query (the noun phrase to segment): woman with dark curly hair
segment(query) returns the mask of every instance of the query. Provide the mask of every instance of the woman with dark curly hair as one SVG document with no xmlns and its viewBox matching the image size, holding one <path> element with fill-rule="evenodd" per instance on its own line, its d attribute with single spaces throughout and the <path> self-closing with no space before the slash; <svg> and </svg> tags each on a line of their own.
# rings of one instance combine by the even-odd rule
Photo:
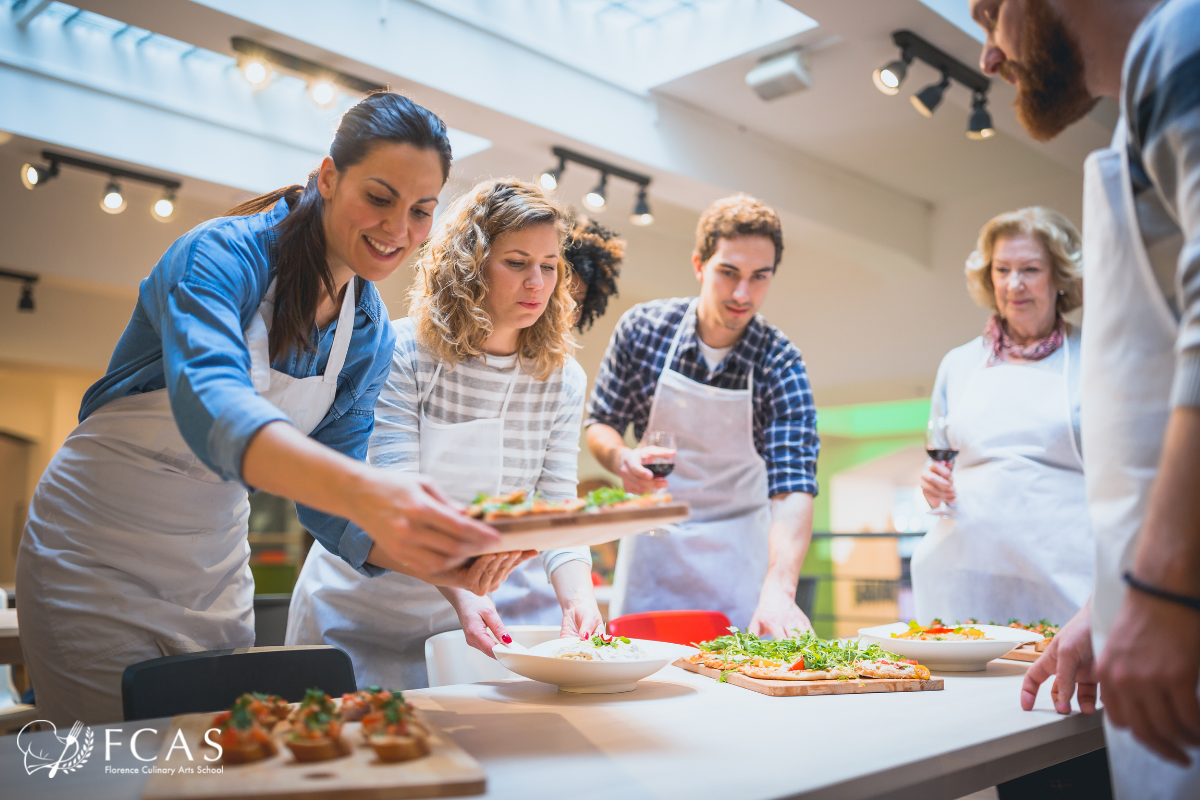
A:
<svg viewBox="0 0 1200 800">
<path fill-rule="evenodd" d="M 617 294 L 616 280 L 619 276 L 619 268 L 625 254 L 625 242 L 613 231 L 586 217 L 575 220 L 562 255 L 571 268 L 569 291 L 576 304 L 575 314 L 572 324 L 581 333 L 591 327 L 595 320 L 604 315 L 609 297 Z"/>
</svg>

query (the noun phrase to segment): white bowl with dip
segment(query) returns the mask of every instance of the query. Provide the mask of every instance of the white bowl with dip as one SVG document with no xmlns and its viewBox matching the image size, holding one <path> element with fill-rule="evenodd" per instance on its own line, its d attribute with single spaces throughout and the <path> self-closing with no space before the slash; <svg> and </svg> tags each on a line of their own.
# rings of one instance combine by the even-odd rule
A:
<svg viewBox="0 0 1200 800">
<path fill-rule="evenodd" d="M 867 643 L 878 643 L 886 650 L 917 661 L 932 670 L 968 672 L 985 670 L 988 662 L 1003 656 L 1022 644 L 1043 639 L 1042 635 L 1028 631 L 1002 626 L 977 624 L 966 626 L 983 631 L 985 640 L 939 641 L 891 638 L 892 633 L 903 633 L 910 629 L 907 623 L 899 622 L 892 624 L 859 629 L 858 633 Z"/>
<path fill-rule="evenodd" d="M 635 660 L 612 660 L 594 661 L 558 658 L 554 655 L 573 642 L 569 639 L 554 639 L 527 649 L 517 649 L 501 644 L 495 646 L 493 652 L 503 666 L 514 673 L 533 680 L 555 685 L 562 691 L 576 693 L 616 693 L 633 691 L 638 681 L 655 673 L 680 658 L 689 656 L 697 652 L 696 648 L 671 643 L 632 639 L 645 656 Z"/>
</svg>

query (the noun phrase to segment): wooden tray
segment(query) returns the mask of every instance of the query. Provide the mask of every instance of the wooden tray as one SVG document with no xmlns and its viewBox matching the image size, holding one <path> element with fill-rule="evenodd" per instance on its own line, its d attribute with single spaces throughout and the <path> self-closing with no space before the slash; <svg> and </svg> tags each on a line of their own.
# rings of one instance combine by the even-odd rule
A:
<svg viewBox="0 0 1200 800">
<path fill-rule="evenodd" d="M 1051 640 L 1045 639 L 1035 642 L 1025 643 L 1001 657 L 1002 659 L 1026 662 L 1034 662 L 1042 655 Z"/>
<path fill-rule="evenodd" d="M 724 679 L 727 683 L 766 695 L 775 697 L 894 692 L 935 691 L 944 689 L 944 682 L 942 678 L 918 679 L 890 679 L 862 678 L 851 680 L 788 681 L 755 679 L 738 673 L 731 673 Z M 713 679 L 720 679 L 720 671 L 692 663 L 684 659 L 678 659 L 673 665 Z"/>
<path fill-rule="evenodd" d="M 215 755 L 215 750 L 203 742 L 204 732 L 211 727 L 212 713 L 175 716 L 153 769 L 171 770 L 152 773 L 142 794 L 142 800 L 186 800 L 214 798 L 233 800 L 259 800 L 266 797 L 282 800 L 324 800 L 328 798 L 347 798 L 351 800 L 374 800 L 483 794 L 486 790 L 486 776 L 478 763 L 425 717 L 418 708 L 416 715 L 430 732 L 431 754 L 408 762 L 390 764 L 379 761 L 370 747 L 361 744 L 360 723 L 346 723 L 343 736 L 352 749 L 348 757 L 307 764 L 298 763 L 281 743 L 280 753 L 266 760 L 239 765 L 222 765 L 220 761 L 206 762 L 203 757 Z M 190 762 L 181 746 L 175 741 L 180 730 L 194 760 Z M 195 772 L 179 774 L 179 769 L 191 767 Z M 208 768 L 222 768 L 220 772 L 198 772 Z"/>
<path fill-rule="evenodd" d="M 501 544 L 480 553 L 532 550 L 542 551 L 565 547 L 598 545 L 686 520 L 690 513 L 688 503 L 678 502 L 659 506 L 592 513 L 567 513 L 534 515 L 498 520 L 489 523 L 502 534 Z"/>
</svg>

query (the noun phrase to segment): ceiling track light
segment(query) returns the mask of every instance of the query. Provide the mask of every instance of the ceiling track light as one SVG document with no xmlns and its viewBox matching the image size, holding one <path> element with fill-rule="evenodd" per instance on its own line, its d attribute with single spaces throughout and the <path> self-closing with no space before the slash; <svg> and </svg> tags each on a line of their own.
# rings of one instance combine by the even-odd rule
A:
<svg viewBox="0 0 1200 800">
<path fill-rule="evenodd" d="M 110 214 L 118 214 L 123 212 L 127 206 L 127 201 L 121 191 L 119 184 L 114 177 L 111 176 L 104 189 L 101 200 L 101 209 Z"/>
<path fill-rule="evenodd" d="M 59 174 L 60 165 L 106 175 L 107 179 L 100 203 L 101 209 L 110 214 L 119 214 L 127 208 L 127 201 L 118 179 L 128 180 L 162 187 L 164 194 L 152 207 L 151 212 L 156 219 L 166 222 L 173 216 L 175 208 L 175 194 L 181 186 L 180 181 L 79 158 L 52 151 L 41 151 L 41 158 L 50 165 L 45 167 L 24 163 L 21 168 L 21 181 L 29 189 L 35 189 Z"/>
<path fill-rule="evenodd" d="M 539 176 L 539 184 L 547 191 L 554 191 L 557 187 L 566 167 L 566 158 L 560 155 L 558 166 L 555 168 L 547 170 Z"/>
<path fill-rule="evenodd" d="M 987 99 L 986 94 L 976 93 L 973 99 L 972 112 L 969 118 L 967 134 L 968 139 L 977 140 L 989 139 L 996 134 L 991 117 L 987 107 Z"/>
<path fill-rule="evenodd" d="M 59 174 L 59 165 L 57 161 L 50 161 L 49 166 L 44 167 L 27 163 L 23 164 L 21 168 L 21 181 L 25 188 L 31 190 L 38 188 Z"/>
<path fill-rule="evenodd" d="M 553 191 L 558 185 L 569 161 L 581 166 L 596 170 L 601 174 L 598 184 L 584 197 L 584 204 L 593 211 L 600 212 L 607 207 L 607 183 L 609 176 L 636 184 L 638 188 L 638 195 L 630 219 L 633 224 L 643 226 L 652 224 L 654 220 L 647 198 L 647 191 L 652 179 L 646 175 L 634 172 L 566 148 L 556 146 L 552 148 L 552 154 L 559 159 L 558 167 L 542 173 L 538 179 L 541 186 L 548 191 Z"/>
<path fill-rule="evenodd" d="M 919 113 L 928 118 L 932 118 L 935 110 L 942 100 L 945 90 L 950 86 L 950 78 L 943 74 L 941 81 L 935 84 L 931 84 L 909 98 L 911 103 Z"/>
<path fill-rule="evenodd" d="M 988 78 L 911 31 L 899 30 L 892 33 L 893 43 L 901 49 L 901 57 L 874 71 L 873 82 L 878 90 L 890 96 L 896 95 L 914 58 L 941 72 L 941 82 L 927 86 L 910 98 L 915 109 L 924 116 L 931 118 L 953 80 L 972 91 L 973 101 L 967 131 L 968 138 L 979 140 L 992 137 L 995 133 L 986 105 L 991 82 Z"/>
<path fill-rule="evenodd" d="M 366 80 L 319 63 L 243 37 L 231 37 L 231 49 L 238 54 L 240 68 L 244 77 L 257 89 L 268 84 L 273 70 L 282 70 L 304 78 L 308 83 L 308 95 L 318 105 L 326 108 L 335 104 L 339 90 L 347 90 L 354 93 L 365 95 L 388 90 L 386 85 Z"/>
<path fill-rule="evenodd" d="M 0 268 L 0 279 L 7 279 L 21 282 L 21 293 L 18 303 L 18 311 L 27 313 L 35 311 L 35 302 L 33 292 L 33 288 L 39 279 L 38 275 L 13 271 Z"/>
<path fill-rule="evenodd" d="M 599 183 L 590 191 L 584 196 L 584 204 L 594 211 L 602 211 L 606 205 L 606 188 L 608 176 L 606 172 L 601 172 Z"/>
</svg>

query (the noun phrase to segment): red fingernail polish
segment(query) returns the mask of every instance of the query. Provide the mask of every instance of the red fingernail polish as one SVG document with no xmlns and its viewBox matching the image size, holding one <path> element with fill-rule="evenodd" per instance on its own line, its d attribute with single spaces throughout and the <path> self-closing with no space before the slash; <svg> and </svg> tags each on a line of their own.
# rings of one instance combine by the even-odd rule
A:
<svg viewBox="0 0 1200 800">
<path fill-rule="evenodd" d="M 503 635 L 502 639 L 505 644 L 511 644 L 512 642 L 512 637 L 506 634 L 504 635 Z"/>
</svg>

